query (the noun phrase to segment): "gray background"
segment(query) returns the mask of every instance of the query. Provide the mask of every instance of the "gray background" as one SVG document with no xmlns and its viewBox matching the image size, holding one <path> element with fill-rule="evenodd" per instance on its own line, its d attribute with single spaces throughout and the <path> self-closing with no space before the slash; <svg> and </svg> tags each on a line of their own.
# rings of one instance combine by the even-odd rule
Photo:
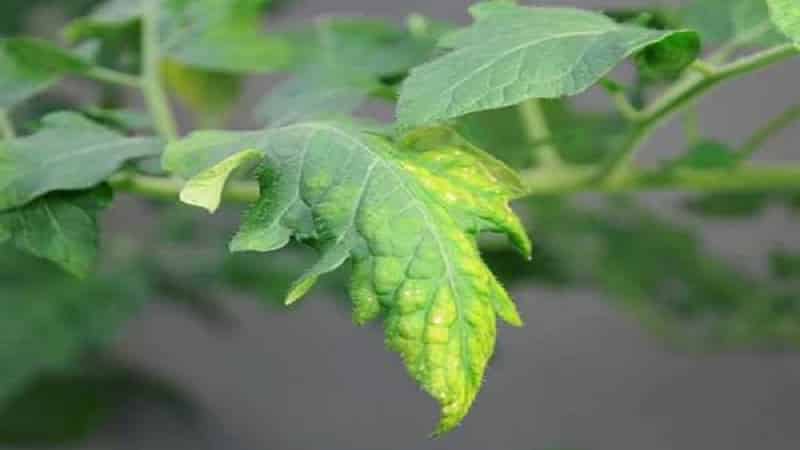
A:
<svg viewBox="0 0 800 450">
<path fill-rule="evenodd" d="M 487 375 L 487 382 L 464 426 L 439 440 L 426 439 L 437 418 L 437 406 L 407 378 L 398 358 L 385 350 L 378 329 L 356 329 L 338 301 L 311 294 L 302 308 L 291 314 L 265 309 L 251 299 L 231 298 L 229 305 L 241 326 L 229 332 L 218 332 L 170 307 L 154 306 L 127 328 L 117 347 L 119 357 L 180 384 L 204 410 L 199 422 L 190 423 L 149 405 L 135 405 L 90 441 L 88 449 L 248 449 L 403 450 L 416 449 L 508 450 L 549 449 L 620 450 L 797 449 L 800 442 L 800 356 L 789 353 L 735 353 L 696 355 L 676 353 L 641 329 L 635 319 L 608 305 L 603 297 L 593 292 L 561 292 L 521 286 L 512 290 L 528 326 L 522 329 L 500 328 L 501 355 Z M 757 125 L 796 101 L 800 65 L 796 61 L 731 84 L 715 92 L 701 108 L 705 135 L 736 141 L 744 137 Z M 781 211 L 771 211 L 763 218 L 745 223 L 704 225 L 710 248 L 735 262 L 757 270 L 764 246 L 791 245 L 793 226 Z M 467 0 L 302 0 L 284 13 L 288 20 L 306 20 L 318 14 L 351 13 L 398 18 L 414 11 L 442 19 L 466 21 Z M 647 161 L 667 157 L 684 145 L 680 130 L 673 126 L 660 132 L 644 153 Z M 776 138 L 763 153 L 768 158 L 795 159 L 800 129 Z M 598 8 L 633 4 L 637 1 L 575 1 L 548 3 Z M 673 195 L 648 195 L 649 201 L 667 211 Z M 265 85 L 251 85 L 249 97 L 257 98 Z"/>
</svg>

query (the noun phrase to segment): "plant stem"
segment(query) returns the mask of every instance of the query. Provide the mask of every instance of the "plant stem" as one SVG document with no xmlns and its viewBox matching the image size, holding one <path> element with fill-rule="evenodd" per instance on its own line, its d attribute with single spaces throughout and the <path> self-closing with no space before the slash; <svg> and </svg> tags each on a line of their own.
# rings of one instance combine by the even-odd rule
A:
<svg viewBox="0 0 800 450">
<path fill-rule="evenodd" d="M 692 104 L 687 106 L 684 115 L 684 126 L 687 142 L 691 147 L 695 145 L 702 139 L 700 128 L 700 120 L 697 102 L 693 102 Z"/>
<path fill-rule="evenodd" d="M 533 153 L 534 159 L 539 161 L 541 165 L 550 167 L 562 164 L 557 148 L 552 143 L 552 138 L 550 129 L 539 99 L 532 99 L 521 103 L 518 107 L 519 112 L 529 143 L 534 146 Z M 540 145 L 533 145 L 538 142 Z"/>
<path fill-rule="evenodd" d="M 161 57 L 159 41 L 159 0 L 146 0 L 143 2 L 144 12 L 142 22 L 142 47 L 143 57 L 142 84 L 145 100 L 152 115 L 157 129 L 162 136 L 169 141 L 175 141 L 178 137 L 177 126 L 163 88 L 161 84 Z"/>
<path fill-rule="evenodd" d="M 707 169 L 701 170 L 683 169 L 664 174 L 632 170 L 625 179 L 614 183 L 607 179 L 593 184 L 594 168 L 585 166 L 564 166 L 526 171 L 522 175 L 527 187 L 527 195 L 557 195 L 587 193 L 605 193 L 671 191 L 708 192 L 779 192 L 800 190 L 800 165 L 747 165 L 731 169 Z M 108 181 L 116 190 L 135 194 L 152 199 L 172 201 L 177 198 L 184 183 L 174 178 L 144 175 L 122 171 Z M 251 203 L 259 199 L 259 188 L 256 182 L 232 181 L 226 188 L 223 195 L 225 201 L 237 203 Z"/>
<path fill-rule="evenodd" d="M 9 116 L 9 113 L 7 109 L 0 109 L 0 134 L 4 140 L 8 140 L 12 139 L 16 137 L 16 133 L 12 123 Z"/>
<path fill-rule="evenodd" d="M 753 134 L 740 149 L 737 153 L 742 158 L 749 158 L 765 144 L 773 135 L 786 128 L 796 121 L 800 120 L 800 104 L 790 108 L 771 120 L 763 127 Z"/>
<path fill-rule="evenodd" d="M 144 175 L 131 172 L 121 172 L 109 179 L 109 184 L 116 190 L 128 192 L 152 199 L 171 201 L 178 198 L 180 192 L 184 185 L 183 181 L 175 178 Z M 224 193 L 224 200 L 241 203 L 249 203 L 257 200 L 259 196 L 259 186 L 254 182 L 235 181 L 228 184 Z"/>
<path fill-rule="evenodd" d="M 93 79 L 104 82 L 134 88 L 141 88 L 142 84 L 139 77 L 110 69 L 101 67 L 94 67 L 85 73 L 86 76 Z"/>
<path fill-rule="evenodd" d="M 602 165 L 596 176 L 597 179 L 604 179 L 619 180 L 625 176 L 630 164 L 639 148 L 649 137 L 651 133 L 662 126 L 677 113 L 692 103 L 694 99 L 719 85 L 725 81 L 766 68 L 770 65 L 784 60 L 798 53 L 798 48 L 790 44 L 775 47 L 743 58 L 737 61 L 717 68 L 713 75 L 702 76 L 695 73 L 688 74 L 683 81 L 679 82 L 666 92 L 642 112 L 640 121 L 634 125 L 627 143 L 617 151 L 612 153 Z"/>
</svg>

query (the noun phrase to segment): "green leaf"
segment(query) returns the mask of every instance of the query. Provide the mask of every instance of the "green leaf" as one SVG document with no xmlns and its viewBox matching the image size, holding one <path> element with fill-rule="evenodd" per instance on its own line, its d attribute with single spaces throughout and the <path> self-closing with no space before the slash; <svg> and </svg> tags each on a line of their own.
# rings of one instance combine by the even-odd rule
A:
<svg viewBox="0 0 800 450">
<path fill-rule="evenodd" d="M 603 290 L 618 306 L 642 320 L 650 330 L 691 349 L 718 347 L 752 349 L 754 345 L 770 348 L 800 345 L 800 302 L 795 287 L 785 291 L 776 286 L 774 280 L 758 279 L 709 254 L 693 231 L 666 221 L 628 201 L 604 207 L 578 208 L 567 203 L 532 199 L 530 204 L 539 240 L 546 243 L 558 266 L 574 279 Z"/>
<path fill-rule="evenodd" d="M 4 234 L 20 249 L 39 257 L 47 259 L 59 265 L 65 270 L 79 277 L 86 277 L 93 269 L 97 254 L 99 238 L 98 234 L 97 213 L 110 202 L 111 192 L 108 187 L 102 187 L 92 191 L 73 193 L 54 193 L 38 199 L 21 207 L 0 213 L 0 235 Z"/>
<path fill-rule="evenodd" d="M 91 67 L 88 63 L 79 57 L 46 41 L 29 38 L 8 38 L 0 40 L 0 108 L 7 109 L 27 99 L 48 88 L 62 76 L 69 73 L 83 72 Z"/>
<path fill-rule="evenodd" d="M 88 189 L 102 182 L 129 160 L 161 154 L 161 144 L 157 138 L 130 138 L 122 136 L 75 113 L 55 113 L 43 118 L 42 127 L 36 134 L 0 143 L 0 210 L 21 206 L 51 191 Z"/>
<path fill-rule="evenodd" d="M 165 55 L 185 65 L 214 72 L 244 73 L 257 72 L 267 72 L 286 67 L 292 60 L 291 47 L 285 39 L 274 35 L 268 35 L 261 32 L 261 14 L 265 1 L 258 0 L 161 0 L 162 17 L 160 35 L 161 50 Z M 65 32 L 70 40 L 77 41 L 93 38 L 105 38 L 118 34 L 121 30 L 138 24 L 143 14 L 143 0 L 111 0 L 100 7 L 88 17 L 73 22 Z"/>
<path fill-rule="evenodd" d="M 319 20 L 314 27 L 290 34 L 289 38 L 297 42 L 298 52 L 298 65 L 328 69 L 333 68 L 339 72 L 346 70 L 361 77 L 386 77 L 402 74 L 429 58 L 435 46 L 435 42 L 426 36 L 416 36 L 409 31 L 386 21 L 358 18 L 331 18 Z"/>
<path fill-rule="evenodd" d="M 276 127 L 309 120 L 331 119 L 352 113 L 365 101 L 370 91 L 380 87 L 380 83 L 376 80 L 367 79 L 336 73 L 332 70 L 309 70 L 296 77 L 281 83 L 262 99 L 256 110 L 257 117 L 264 122 Z"/>
<path fill-rule="evenodd" d="M 704 195 L 688 200 L 686 204 L 687 209 L 693 213 L 705 216 L 723 218 L 729 219 L 734 218 L 744 218 L 753 216 L 762 213 L 772 200 L 771 195 L 759 192 L 745 192 L 743 193 L 721 193 Z"/>
<path fill-rule="evenodd" d="M 202 124 L 209 127 L 222 124 L 231 110 L 239 99 L 242 89 L 242 77 L 234 74 L 209 71 L 188 66 L 178 62 L 167 60 L 162 65 L 167 86 L 194 114 L 196 119 Z"/>
<path fill-rule="evenodd" d="M 189 403 L 170 385 L 127 368 L 102 367 L 92 367 L 40 375 L 22 391 L 16 393 L 0 411 L 0 444 L 27 448 L 49 445 L 79 443 L 110 420 L 130 402 L 148 400 L 172 407 L 177 412 L 186 412 Z"/>
<path fill-rule="evenodd" d="M 392 100 L 396 97 L 395 87 L 411 68 L 426 61 L 434 50 L 434 40 L 423 30 L 412 31 L 399 28 L 392 23 L 370 19 L 340 18 L 331 18 L 318 21 L 313 28 L 295 32 L 289 35 L 298 48 L 297 69 L 294 77 L 278 85 L 262 100 L 256 111 L 257 116 L 264 122 L 277 127 L 306 120 L 334 119 L 349 115 L 359 107 L 369 96 L 381 93 Z"/>
<path fill-rule="evenodd" d="M 262 153 L 254 150 L 247 150 L 233 155 L 216 165 L 195 176 L 185 185 L 180 194 L 180 200 L 187 204 L 204 208 L 213 213 L 219 207 L 226 182 L 236 170 L 245 167 L 251 167 L 263 159 Z"/>
<path fill-rule="evenodd" d="M 531 98 L 550 98 L 577 94 L 592 86 L 625 58 L 653 44 L 669 39 L 683 39 L 692 31 L 661 31 L 617 23 L 602 14 L 566 8 L 528 8 L 501 2 L 479 4 L 470 9 L 476 21 L 472 26 L 445 37 L 441 44 L 455 50 L 429 63 L 414 69 L 402 88 L 397 116 L 402 126 L 409 127 L 450 119 L 472 112 L 512 105 Z"/>
<path fill-rule="evenodd" d="M 3 334 L 3 344 L 0 349 L 0 407 L 5 406 L 12 396 L 31 382 L 43 371 L 58 370 L 73 367 L 82 354 L 106 345 L 115 337 L 124 323 L 137 313 L 148 298 L 147 290 L 142 280 L 124 264 L 116 266 L 114 271 L 79 281 L 48 264 L 7 247 L 0 248 L 0 328 Z"/>
<path fill-rule="evenodd" d="M 783 249 L 772 250 L 770 254 L 770 270 L 773 277 L 782 280 L 795 280 L 800 279 L 800 253 L 790 251 Z"/>
<path fill-rule="evenodd" d="M 519 193 L 518 179 L 502 163 L 473 147 L 465 145 L 450 131 L 440 129 L 428 130 L 406 137 L 398 147 L 385 139 L 342 126 L 326 123 L 309 123 L 258 132 L 197 133 L 167 149 L 164 166 L 182 175 L 203 171 L 196 161 L 208 162 L 207 167 L 245 149 L 262 150 L 268 161 L 260 178 L 262 197 L 246 215 L 242 227 L 230 245 L 233 251 L 271 251 L 285 246 L 293 237 L 319 248 L 322 258 L 295 283 L 286 299 L 291 302 L 304 295 L 321 275 L 333 271 L 350 258 L 353 264 L 350 292 L 355 306 L 354 320 L 360 324 L 384 315 L 388 346 L 401 353 L 412 376 L 443 406 L 439 433 L 449 431 L 465 417 L 477 393 L 494 346 L 496 314 L 515 326 L 521 322 L 511 299 L 480 258 L 475 238 L 483 230 L 502 232 L 526 255 L 531 246 L 522 226 L 506 203 Z"/>
<path fill-rule="evenodd" d="M 734 167 L 740 162 L 740 158 L 728 145 L 715 141 L 702 141 L 690 149 L 686 154 L 675 160 L 668 163 L 668 168 L 672 170 L 689 169 L 729 169 Z"/>
<path fill-rule="evenodd" d="M 771 19 L 777 28 L 784 34 L 800 46 L 800 0 L 767 0 L 769 6 Z"/>
<path fill-rule="evenodd" d="M 766 0 L 696 0 L 683 10 L 683 18 L 687 26 L 698 31 L 705 45 L 717 45 L 732 41 L 758 46 L 772 46 L 784 40 L 776 31 L 770 22 Z"/>
<path fill-rule="evenodd" d="M 86 116 L 102 125 L 119 131 L 125 133 L 129 133 L 153 130 L 153 120 L 148 114 L 131 109 L 109 109 L 93 107 L 81 112 Z"/>
<path fill-rule="evenodd" d="M 550 129 L 551 139 L 545 142 L 536 142 L 526 137 L 527 132 L 516 107 L 510 107 L 473 113 L 459 118 L 455 125 L 456 129 L 470 141 L 501 159 L 515 168 L 528 168 L 538 164 L 536 156 L 539 148 L 546 145 L 555 147 L 562 159 L 573 164 L 589 164 L 598 162 L 610 152 L 622 145 L 628 125 L 618 116 L 603 113 L 579 111 L 566 99 L 540 100 L 543 113 Z"/>
</svg>

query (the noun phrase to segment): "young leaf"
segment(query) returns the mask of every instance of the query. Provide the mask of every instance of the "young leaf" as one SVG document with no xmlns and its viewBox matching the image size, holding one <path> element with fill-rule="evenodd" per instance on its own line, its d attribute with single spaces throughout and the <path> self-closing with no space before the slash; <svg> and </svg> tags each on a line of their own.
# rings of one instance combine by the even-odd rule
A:
<svg viewBox="0 0 800 450">
<path fill-rule="evenodd" d="M 262 160 L 263 156 L 259 151 L 251 150 L 246 150 L 231 156 L 218 164 L 195 176 L 185 185 L 180 194 L 180 198 L 184 203 L 204 208 L 213 213 L 219 207 L 226 182 L 233 173 L 238 169 L 256 164 Z"/>
<path fill-rule="evenodd" d="M 593 85 L 625 58 L 653 44 L 669 39 L 682 38 L 694 32 L 652 30 L 632 25 L 619 24 L 603 14 L 567 8 L 529 8 L 501 2 L 479 4 L 470 9 L 476 21 L 472 26 L 445 37 L 441 44 L 455 50 L 444 56 L 413 70 L 402 88 L 398 109 L 398 118 L 402 126 L 412 127 L 453 118 L 472 112 L 512 105 L 530 98 L 549 98 L 578 94 Z"/>
<path fill-rule="evenodd" d="M 773 22 L 781 32 L 794 41 L 800 47 L 800 0 L 767 0 L 770 10 L 770 15 Z"/>
<path fill-rule="evenodd" d="M 43 128 L 33 135 L 0 143 L 0 210 L 21 206 L 30 201 L 51 191 L 88 189 L 103 181 L 129 160 L 161 154 L 161 144 L 157 138 L 132 138 L 124 137 L 75 113 L 55 113 L 43 118 Z"/>
<path fill-rule="evenodd" d="M 511 299 L 482 261 L 474 238 L 483 229 L 505 233 L 524 254 L 530 253 L 530 243 L 520 223 L 506 203 L 519 193 L 519 183 L 512 171 L 484 152 L 463 144 L 457 136 L 447 130 L 429 130 L 407 137 L 399 147 L 386 140 L 348 127 L 325 123 L 308 123 L 260 132 L 198 133 L 167 149 L 165 167 L 185 176 L 204 170 L 195 161 L 206 161 L 209 166 L 245 149 L 260 149 L 268 161 L 260 179 L 262 196 L 245 217 L 243 226 L 230 245 L 233 251 L 271 251 L 285 246 L 292 237 L 311 243 L 321 251 L 321 259 L 294 284 L 286 300 L 293 303 L 311 288 L 319 276 L 337 269 L 348 259 L 354 261 L 350 289 L 355 309 L 354 320 L 362 324 L 383 315 L 386 321 L 387 345 L 401 353 L 411 375 L 442 405 L 442 419 L 437 432 L 446 432 L 456 426 L 468 411 L 478 391 L 495 342 L 495 314 L 514 325 L 522 324 Z"/>
<path fill-rule="evenodd" d="M 59 265 L 65 270 L 81 278 L 87 276 L 93 268 L 97 255 L 98 239 L 97 213 L 110 202 L 111 190 L 105 186 L 92 191 L 76 193 L 54 193 L 38 199 L 21 207 L 0 213 L 0 235 L 4 234 L 20 249 L 39 257 L 47 259 Z"/>
</svg>

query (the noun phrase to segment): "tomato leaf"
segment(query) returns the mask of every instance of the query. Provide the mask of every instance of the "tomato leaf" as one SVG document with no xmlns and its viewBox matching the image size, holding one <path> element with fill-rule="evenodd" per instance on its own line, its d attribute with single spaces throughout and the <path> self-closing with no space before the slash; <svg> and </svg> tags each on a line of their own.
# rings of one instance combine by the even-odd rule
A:
<svg viewBox="0 0 800 450">
<path fill-rule="evenodd" d="M 79 277 L 85 277 L 92 271 L 97 255 L 99 235 L 96 215 L 110 202 L 111 192 L 108 187 L 102 187 L 92 191 L 73 193 L 54 193 L 38 199 L 21 207 L 0 213 L 0 235 L 4 234 L 20 249 L 39 257 L 47 259 L 59 265 L 65 270 Z"/>
<path fill-rule="evenodd" d="M 402 126 L 412 127 L 453 118 L 472 112 L 512 105 L 531 98 L 550 98 L 577 94 L 592 86 L 625 58 L 649 46 L 667 39 L 683 38 L 692 31 L 664 31 L 617 23 L 602 14 L 567 8 L 529 8 L 501 2 L 479 4 L 470 9 L 476 21 L 472 26 L 446 36 L 440 44 L 454 50 L 442 57 L 414 69 L 402 87 L 398 110 L 398 118 Z"/>
<path fill-rule="evenodd" d="M 260 17 L 265 2 L 261 0 L 202 0 L 198 1 L 176 0 L 161 0 L 162 18 L 160 41 L 163 54 L 186 65 L 211 71 L 235 73 L 268 72 L 284 67 L 290 63 L 292 56 L 290 44 L 279 36 L 262 33 Z M 143 0 L 112 0 L 105 3 L 88 16 L 72 23 L 65 32 L 70 41 L 80 41 L 93 38 L 108 38 L 125 28 L 139 23 L 143 14 Z"/>
<path fill-rule="evenodd" d="M 0 210 L 17 207 L 49 192 L 60 190 L 77 190 L 90 188 L 103 181 L 121 167 L 126 161 L 161 154 L 160 140 L 153 138 L 133 138 L 125 137 L 99 125 L 76 113 L 55 113 L 43 118 L 43 128 L 32 135 L 6 141 L 0 143 Z"/>
<path fill-rule="evenodd" d="M 770 17 L 777 28 L 784 34 L 795 42 L 800 47 L 800 1 L 796 0 L 767 0 L 770 10 Z"/>
<path fill-rule="evenodd" d="M 91 68 L 91 64 L 67 50 L 58 47 L 46 41 L 30 38 L 8 38 L 0 40 L 0 108 L 9 108 L 48 88 L 66 74 L 83 72 Z"/>
<path fill-rule="evenodd" d="M 257 132 L 199 132 L 168 148 L 164 158 L 166 168 L 187 177 L 243 151 L 256 149 L 264 153 L 267 161 L 260 178 L 262 196 L 245 217 L 243 225 L 231 244 L 233 251 L 271 251 L 285 246 L 293 238 L 310 243 L 321 251 L 321 259 L 294 284 L 287 297 L 288 304 L 302 297 L 321 275 L 333 271 L 350 258 L 353 262 L 350 292 L 355 306 L 354 320 L 361 324 L 384 315 L 388 346 L 401 354 L 412 376 L 442 405 L 442 419 L 437 432 L 448 432 L 465 417 L 479 389 L 485 369 L 494 348 L 496 314 L 515 326 L 522 324 L 513 302 L 480 258 L 475 238 L 483 230 L 502 232 L 527 256 L 531 246 L 521 224 L 506 203 L 520 193 L 520 182 L 513 172 L 494 158 L 469 145 L 446 129 L 426 130 L 410 135 L 399 144 L 343 126 L 327 123 L 308 123 Z"/>
<path fill-rule="evenodd" d="M 685 24 L 699 32 L 705 45 L 717 45 L 735 40 L 753 46 L 771 46 L 786 40 L 775 29 L 770 22 L 769 13 L 765 0 L 696 0 L 681 11 Z"/>
</svg>

